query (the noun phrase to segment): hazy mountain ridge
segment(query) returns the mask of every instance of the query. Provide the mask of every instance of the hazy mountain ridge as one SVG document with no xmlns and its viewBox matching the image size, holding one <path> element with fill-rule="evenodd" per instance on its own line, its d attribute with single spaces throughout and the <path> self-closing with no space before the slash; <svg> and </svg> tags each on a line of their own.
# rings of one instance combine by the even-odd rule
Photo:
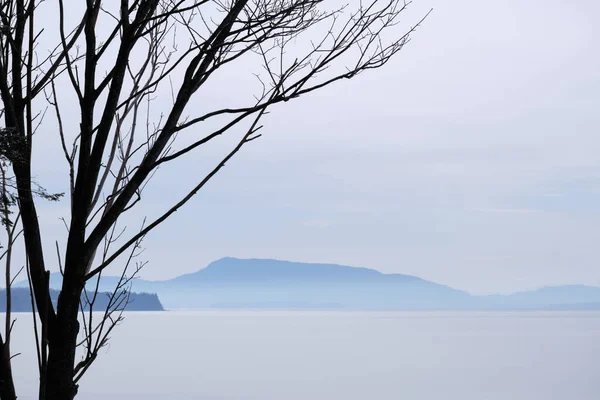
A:
<svg viewBox="0 0 600 400">
<path fill-rule="evenodd" d="M 166 308 L 314 308 L 436 310 L 449 309 L 600 309 L 600 288 L 581 285 L 574 285 L 550 287 L 507 295 L 474 296 L 464 291 L 409 275 L 395 274 L 385 274 L 375 270 L 331 264 L 303 263 L 265 259 L 237 259 L 228 257 L 213 262 L 203 269 L 168 280 L 152 281 L 137 278 L 132 281 L 132 291 L 137 292 L 157 293 Z M 111 291 L 119 278 L 107 276 L 101 278 L 100 291 Z M 51 274 L 51 287 L 60 288 L 60 274 Z M 95 280 L 89 287 L 95 286 Z"/>
<path fill-rule="evenodd" d="M 600 288 L 583 285 L 563 285 L 561 286 L 549 286 L 534 290 L 514 293 L 509 295 L 496 295 L 480 296 L 480 298 L 491 304 L 497 304 L 507 307 L 522 307 L 559 308 L 563 309 L 571 307 L 574 309 L 585 308 L 595 308 L 600 309 Z M 597 306 L 593 307 L 594 303 Z"/>
</svg>

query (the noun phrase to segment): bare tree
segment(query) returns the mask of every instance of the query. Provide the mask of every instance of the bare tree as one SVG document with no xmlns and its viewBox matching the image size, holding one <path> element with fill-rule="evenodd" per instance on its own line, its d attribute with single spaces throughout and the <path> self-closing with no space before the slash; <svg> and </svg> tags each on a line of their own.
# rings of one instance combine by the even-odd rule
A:
<svg viewBox="0 0 600 400">
<path fill-rule="evenodd" d="M 128 302 L 127 284 L 144 263 L 137 261 L 143 238 L 185 204 L 246 144 L 260 137 L 261 121 L 270 108 L 387 63 L 407 42 L 420 22 L 398 32 L 399 16 L 410 5 L 402 0 L 374 0 L 368 4 L 361 3 L 332 7 L 320 0 L 138 0 L 69 2 L 33 0 L 0 0 L 0 93 L 5 127 L 0 132 L 0 155 L 3 161 L 2 180 L 13 183 L 18 219 L 5 225 L 10 249 L 22 230 L 27 273 L 31 288 L 40 383 L 39 399 L 68 400 L 75 398 L 79 380 L 94 361 Z M 59 299 L 53 303 L 35 199 L 37 193 L 56 200 L 32 181 L 32 149 L 34 138 L 55 133 L 60 142 L 69 171 L 70 214 L 65 218 L 66 235 L 64 250 L 56 242 L 57 262 L 63 276 Z M 138 231 L 128 235 L 122 218 L 141 201 L 144 189 L 159 167 L 191 153 L 224 134 L 239 135 L 230 149 L 186 195 L 163 214 L 143 223 Z M 257 69 L 243 68 L 258 84 L 254 98 L 242 105 L 215 106 L 208 95 L 199 107 L 192 99 L 215 80 L 218 72 L 237 62 Z M 11 323 L 8 311 L 4 340 L 0 340 L 0 399 L 16 399 L 11 370 L 10 335 Z M 121 280 L 110 297 L 109 306 L 94 320 L 98 283 L 104 270 L 117 262 L 122 266 Z M 7 260 L 7 297 L 10 293 L 11 271 Z"/>
</svg>

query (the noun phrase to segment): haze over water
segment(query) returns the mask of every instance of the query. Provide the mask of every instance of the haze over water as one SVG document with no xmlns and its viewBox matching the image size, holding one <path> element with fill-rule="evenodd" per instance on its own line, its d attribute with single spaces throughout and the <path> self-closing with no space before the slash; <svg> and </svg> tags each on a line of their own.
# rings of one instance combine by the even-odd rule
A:
<svg viewBox="0 0 600 400">
<path fill-rule="evenodd" d="M 562 399 L 585 400 L 599 398 L 598 361 L 600 357 L 600 312 L 356 312 L 346 311 L 173 311 L 160 313 L 128 313 L 124 322 L 114 333 L 110 344 L 82 382 L 79 399 L 152 400 L 156 399 L 347 400 L 371 399 L 480 400 L 510 399 L 537 400 Z M 25 351 L 13 361 L 21 399 L 33 399 L 37 388 L 35 365 L 30 328 L 31 315 L 17 314 L 18 320 L 13 344 L 14 352 Z"/>
</svg>

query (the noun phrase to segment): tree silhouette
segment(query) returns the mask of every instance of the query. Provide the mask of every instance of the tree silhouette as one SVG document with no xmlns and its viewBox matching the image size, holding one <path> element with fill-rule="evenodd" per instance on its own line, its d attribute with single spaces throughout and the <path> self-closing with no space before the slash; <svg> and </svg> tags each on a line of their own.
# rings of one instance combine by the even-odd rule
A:
<svg viewBox="0 0 600 400">
<path fill-rule="evenodd" d="M 370 4 L 357 3 L 331 8 L 321 0 L 137 0 L 69 2 L 64 1 L 4 0 L 0 2 L 0 94 L 4 124 L 0 138 L 3 188 L 3 219 L 10 249 L 22 230 L 27 272 L 31 289 L 40 380 L 39 399 L 68 400 L 75 398 L 79 381 L 96 358 L 127 303 L 127 283 L 144 264 L 138 261 L 142 239 L 191 199 L 243 146 L 260 137 L 261 121 L 270 108 L 385 64 L 403 47 L 422 20 L 399 32 L 399 15 L 410 5 L 402 0 L 375 0 Z M 69 170 L 69 213 L 65 220 L 67 231 L 63 248 L 56 244 L 58 262 L 63 278 L 58 302 L 52 302 L 49 287 L 49 278 L 35 197 L 58 200 L 61 196 L 47 193 L 32 180 L 32 145 L 39 135 L 46 135 L 57 132 Z M 173 162 L 224 134 L 239 135 L 237 141 L 206 175 L 198 179 L 192 190 L 163 214 L 142 224 L 139 230 L 128 237 L 121 217 L 140 202 L 146 186 L 161 165 Z M 192 100 L 216 79 L 217 73 L 235 64 L 259 84 L 253 100 L 241 105 L 215 106 L 206 92 L 200 107 Z M 98 318 L 93 318 L 96 293 L 85 290 L 86 284 L 95 286 L 107 266 L 120 262 L 122 274 L 111 301 Z M 11 369 L 10 334 L 12 325 L 8 311 L 4 336 L 0 341 L 0 399 L 16 399 Z M 5 254 L 7 265 L 7 297 L 11 292 L 10 254 Z"/>
</svg>

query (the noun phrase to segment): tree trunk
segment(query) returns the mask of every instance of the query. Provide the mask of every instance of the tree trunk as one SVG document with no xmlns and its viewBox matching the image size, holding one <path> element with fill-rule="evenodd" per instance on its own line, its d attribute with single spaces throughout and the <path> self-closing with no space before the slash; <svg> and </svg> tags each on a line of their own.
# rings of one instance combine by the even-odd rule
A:
<svg viewBox="0 0 600 400">
<path fill-rule="evenodd" d="M 0 400 L 16 400 L 16 396 L 10 361 L 10 355 L 7 347 L 4 342 L 0 338 Z"/>
<path fill-rule="evenodd" d="M 66 275 L 62 290 L 59 296 L 57 310 L 57 323 L 54 329 L 49 334 L 49 347 L 48 360 L 45 379 L 45 395 L 44 400 L 73 400 L 78 390 L 78 385 L 74 383 L 74 372 L 77 338 L 79 332 L 78 311 L 81 293 L 83 285 L 75 284 L 73 279 L 68 279 Z"/>
<path fill-rule="evenodd" d="M 16 178 L 19 198 L 19 207 L 23 229 L 23 234 L 26 251 L 26 255 L 28 259 L 35 297 L 37 309 L 44 309 L 43 305 L 50 301 L 50 297 L 49 292 L 45 286 L 45 266 L 41 235 L 38 216 L 33 197 L 31 183 L 31 174 L 29 161 L 16 160 L 13 164 L 13 169 Z M 54 313 L 52 307 L 47 308 L 48 315 L 42 317 L 51 327 L 54 317 Z"/>
</svg>

